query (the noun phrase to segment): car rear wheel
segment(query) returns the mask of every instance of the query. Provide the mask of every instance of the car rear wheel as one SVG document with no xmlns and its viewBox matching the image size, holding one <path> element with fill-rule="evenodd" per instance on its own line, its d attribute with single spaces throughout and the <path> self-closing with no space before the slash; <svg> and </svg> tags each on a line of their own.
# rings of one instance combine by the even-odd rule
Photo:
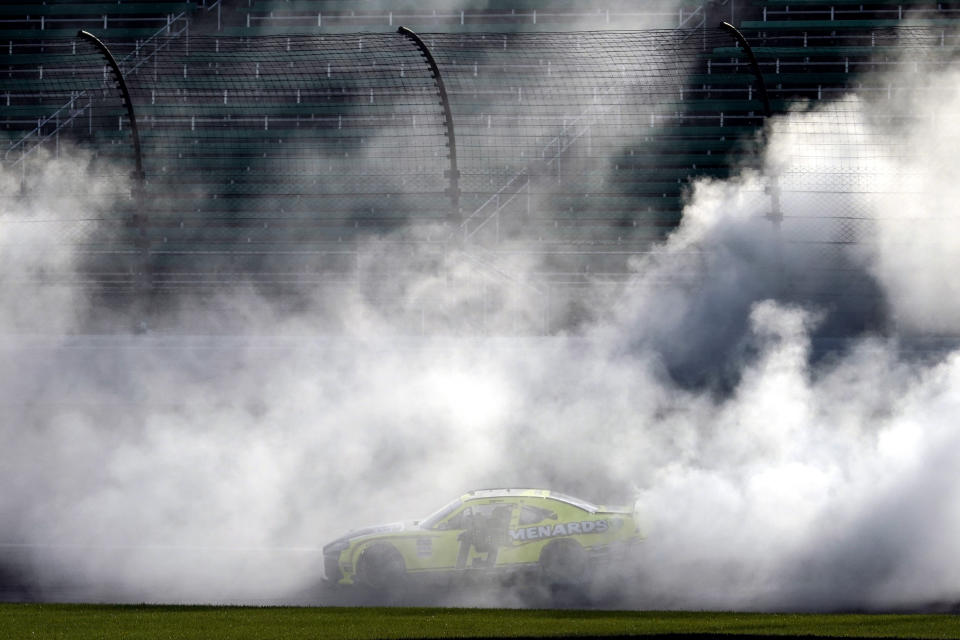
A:
<svg viewBox="0 0 960 640">
<path fill-rule="evenodd" d="M 390 590 L 401 586 L 405 576 L 405 564 L 401 555 L 397 549 L 388 544 L 376 544 L 366 549 L 359 560 L 358 571 L 359 581 L 364 585 L 376 591 Z"/>
<path fill-rule="evenodd" d="M 558 540 L 549 544 L 542 550 L 539 561 L 542 577 L 547 584 L 554 585 L 581 585 L 587 582 L 589 574 L 589 563 L 586 551 L 581 545 L 572 540 Z"/>
</svg>

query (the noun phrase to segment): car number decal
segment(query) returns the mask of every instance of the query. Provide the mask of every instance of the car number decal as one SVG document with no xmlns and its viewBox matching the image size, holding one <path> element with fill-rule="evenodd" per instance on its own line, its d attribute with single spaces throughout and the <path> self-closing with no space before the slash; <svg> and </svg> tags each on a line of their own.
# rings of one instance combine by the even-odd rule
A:
<svg viewBox="0 0 960 640">
<path fill-rule="evenodd" d="M 432 554 L 432 538 L 417 538 L 417 555 L 420 557 L 430 557 Z"/>
</svg>

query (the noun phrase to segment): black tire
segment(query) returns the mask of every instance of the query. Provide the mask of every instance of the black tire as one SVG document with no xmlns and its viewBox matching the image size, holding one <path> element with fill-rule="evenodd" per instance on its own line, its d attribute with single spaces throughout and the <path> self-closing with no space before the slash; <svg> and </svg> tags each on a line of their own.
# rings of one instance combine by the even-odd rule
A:
<svg viewBox="0 0 960 640">
<path fill-rule="evenodd" d="M 358 567 L 358 578 L 361 584 L 377 592 L 381 592 L 394 590 L 402 586 L 406 575 L 405 564 L 401 555 L 396 548 L 388 544 L 375 544 L 365 550 L 359 560 Z"/>
<path fill-rule="evenodd" d="M 581 545 L 572 540 L 557 540 L 547 545 L 541 552 L 539 560 L 541 576 L 545 584 L 553 586 L 582 586 L 588 584 L 590 571 L 590 565 L 587 553 Z"/>
</svg>

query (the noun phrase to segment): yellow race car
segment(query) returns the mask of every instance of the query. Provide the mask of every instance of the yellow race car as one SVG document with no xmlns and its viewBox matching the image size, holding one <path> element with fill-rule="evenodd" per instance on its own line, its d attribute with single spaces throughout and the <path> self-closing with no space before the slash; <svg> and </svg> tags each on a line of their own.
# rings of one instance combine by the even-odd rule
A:
<svg viewBox="0 0 960 640">
<path fill-rule="evenodd" d="M 375 589 L 391 588 L 414 576 L 460 576 L 482 572 L 496 573 L 529 570 L 551 584 L 572 584 L 586 582 L 597 566 L 643 538 L 637 517 L 633 508 L 599 506 L 561 493 L 534 489 L 472 490 L 420 521 L 397 523 L 353 531 L 323 547 L 325 582 L 337 585 L 361 585 Z"/>
</svg>

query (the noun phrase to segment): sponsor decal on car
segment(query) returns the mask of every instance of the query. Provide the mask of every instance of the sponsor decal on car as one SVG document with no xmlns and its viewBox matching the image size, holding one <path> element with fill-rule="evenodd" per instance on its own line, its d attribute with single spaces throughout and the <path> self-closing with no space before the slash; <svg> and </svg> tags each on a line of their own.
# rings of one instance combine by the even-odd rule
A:
<svg viewBox="0 0 960 640">
<path fill-rule="evenodd" d="M 418 538 L 417 541 L 417 555 L 421 557 L 430 557 L 433 551 L 432 548 L 432 538 Z"/>
<path fill-rule="evenodd" d="M 588 521 L 561 523 L 551 525 L 535 526 L 512 529 L 509 532 L 513 541 L 524 541 L 564 536 L 606 532 L 609 528 L 609 523 L 605 520 Z"/>
</svg>

